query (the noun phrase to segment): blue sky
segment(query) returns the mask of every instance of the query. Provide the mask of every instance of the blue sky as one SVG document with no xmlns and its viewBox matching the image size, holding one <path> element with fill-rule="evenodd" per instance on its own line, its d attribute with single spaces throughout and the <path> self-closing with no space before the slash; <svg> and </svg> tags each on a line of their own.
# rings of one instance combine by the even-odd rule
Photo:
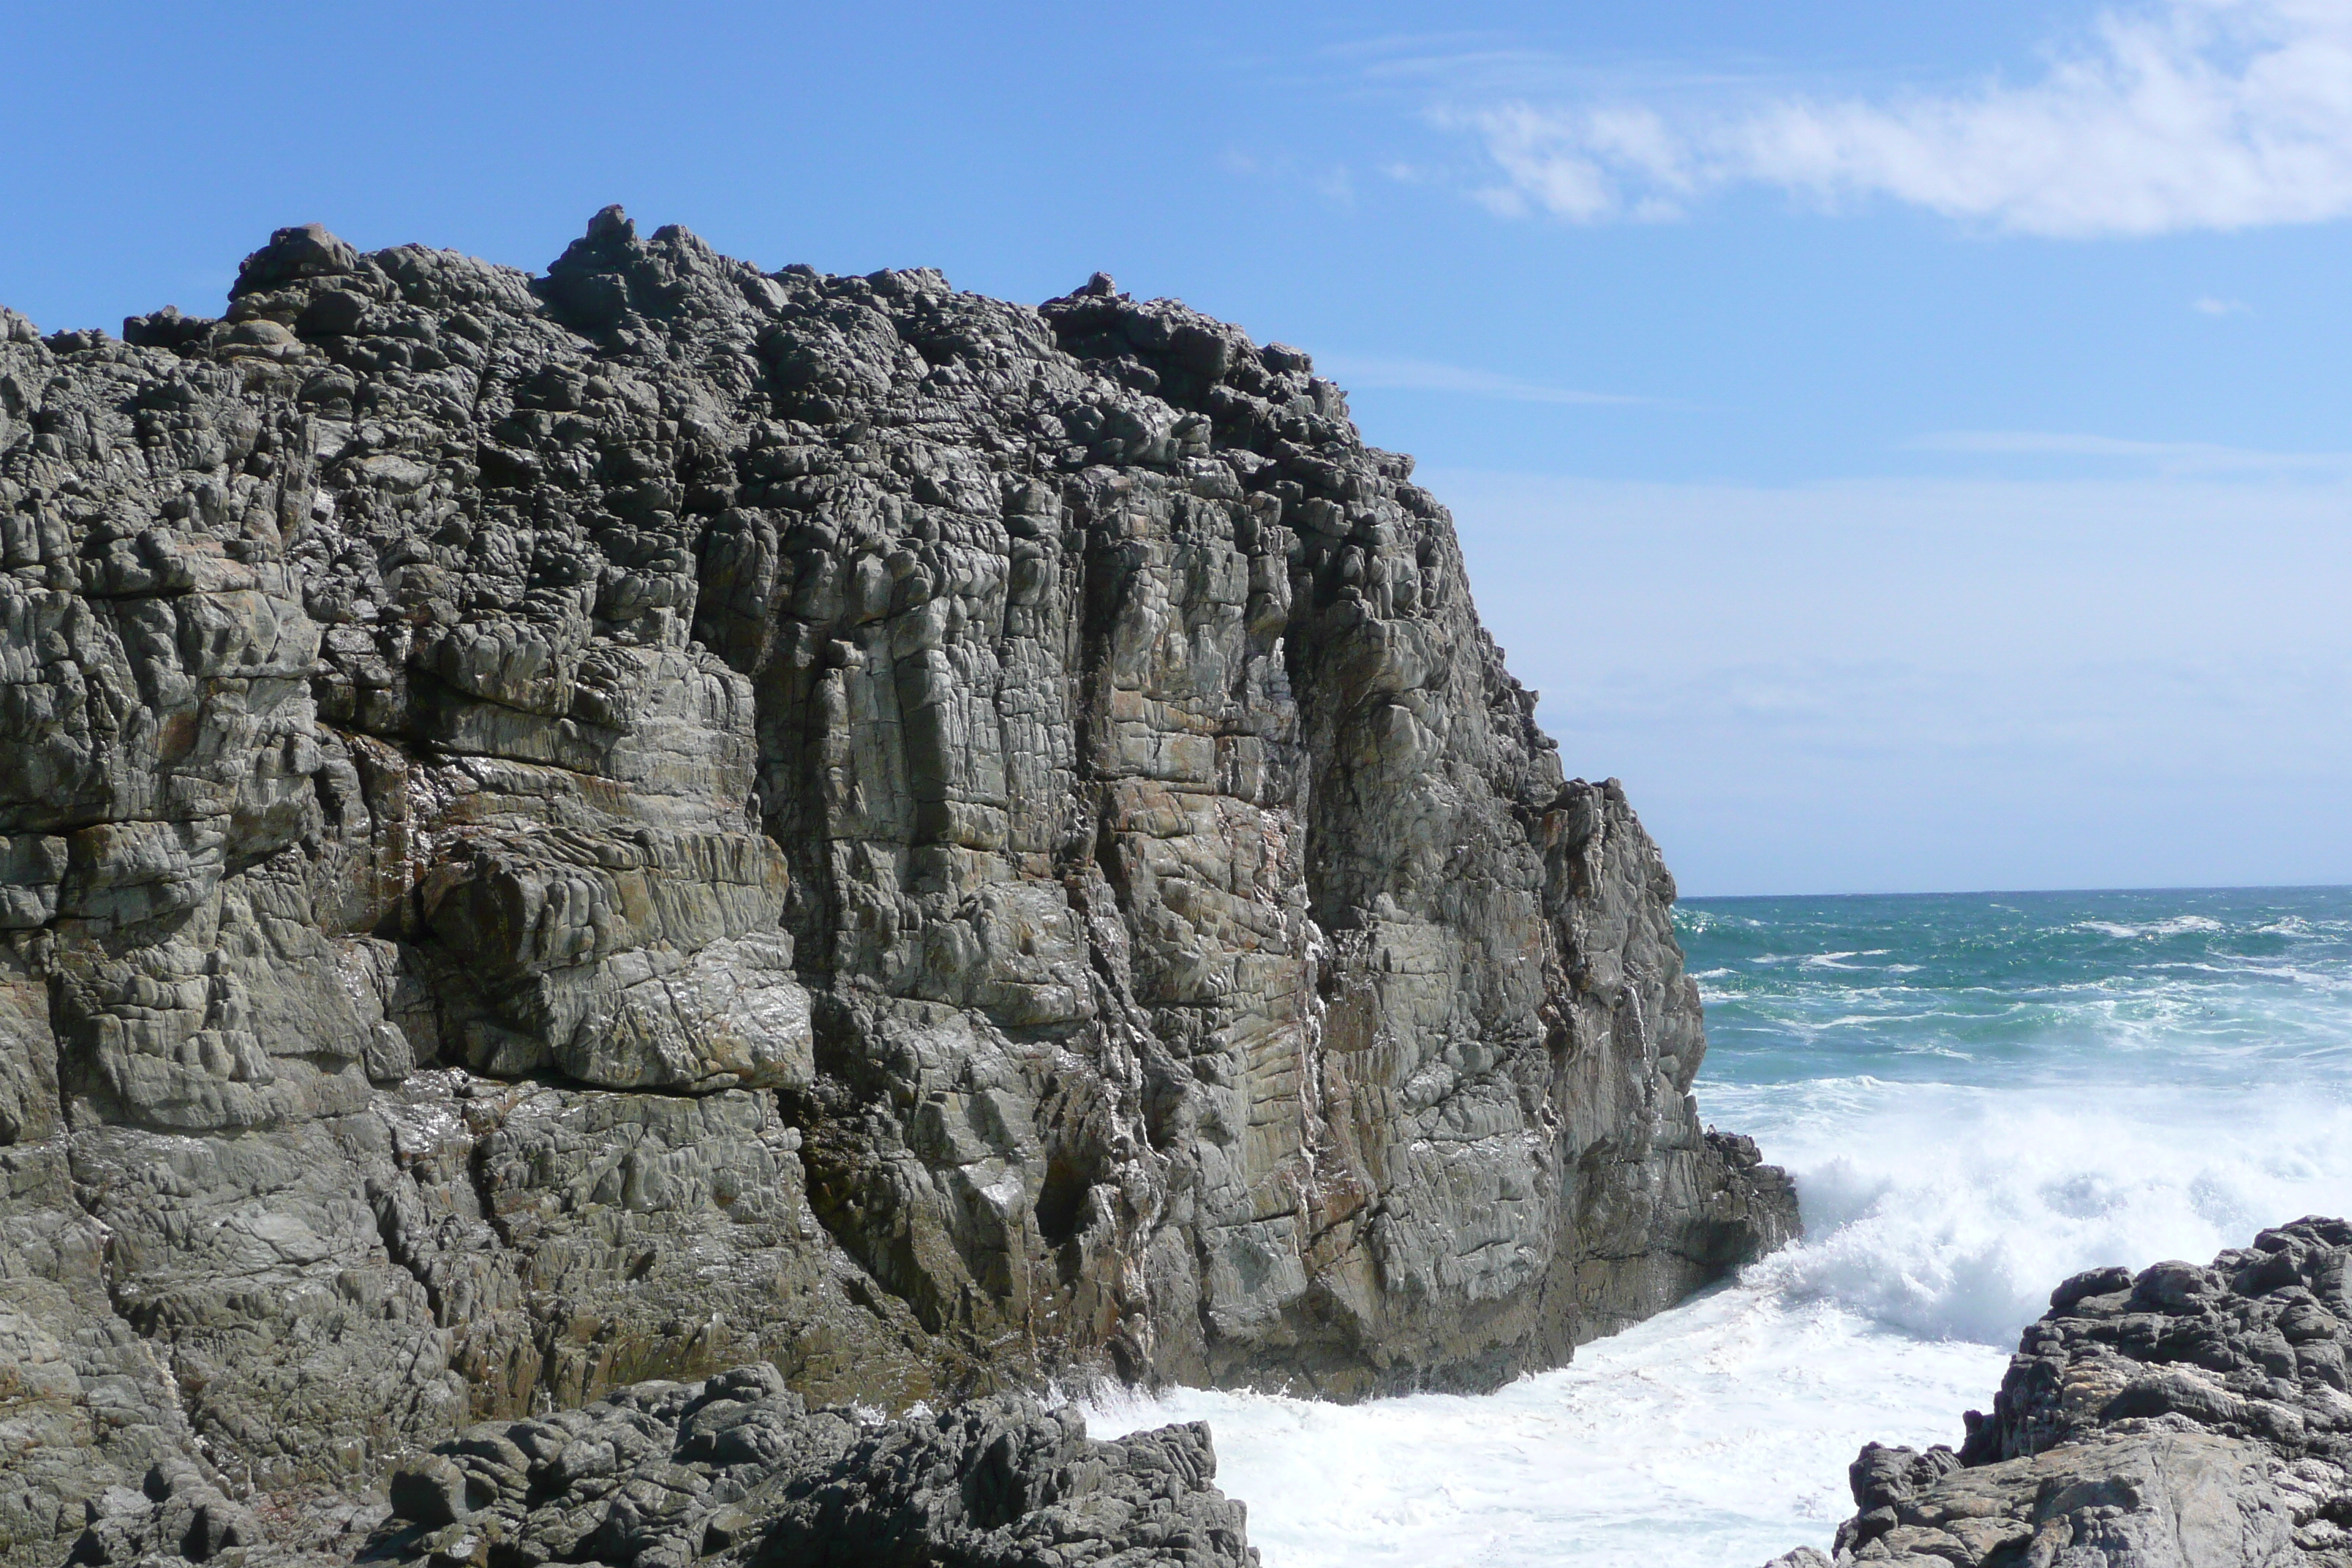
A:
<svg viewBox="0 0 2352 1568">
<path fill-rule="evenodd" d="M 9 193 L 0 206 L 0 298 L 51 329 L 218 302 L 240 257 L 281 224 L 318 219 L 365 247 L 419 240 L 539 268 L 608 200 L 770 266 L 939 266 L 960 286 L 1034 301 L 1100 268 L 1308 349 L 1347 386 L 1368 439 L 1411 452 L 1458 515 L 1481 604 L 1576 772 L 1622 776 L 1690 893 L 2352 880 L 2352 0 L 2136 0 L 2136 4 L 1747 5 L 992 6 L 572 4 L 14 6 L 0 78 Z"/>
</svg>

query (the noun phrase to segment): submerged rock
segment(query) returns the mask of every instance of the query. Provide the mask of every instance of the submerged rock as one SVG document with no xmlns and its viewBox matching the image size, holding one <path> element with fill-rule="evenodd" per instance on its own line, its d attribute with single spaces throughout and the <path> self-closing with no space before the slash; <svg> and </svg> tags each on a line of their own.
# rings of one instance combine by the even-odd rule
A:
<svg viewBox="0 0 2352 1568">
<path fill-rule="evenodd" d="M 283 230 L 246 263 L 220 320 L 159 310 L 109 336 L 0 318 L 0 1560 L 50 1564 L 77 1539 L 117 1554 L 238 1552 L 288 1499 L 365 1496 L 403 1452 L 642 1382 L 765 1362 L 801 1396 L 899 1409 L 1081 1373 L 1327 1391 L 1486 1386 L 1668 1304 L 1793 1232 L 1790 1186 L 1746 1141 L 1702 1131 L 1689 1092 L 1706 1039 L 1669 918 L 1675 884 L 1617 785 L 1570 780 L 1474 612 L 1452 523 L 1402 457 L 1368 448 L 1307 356 L 1102 279 L 1035 310 L 956 293 L 936 272 L 767 273 L 609 210 L 541 278 L 413 245 L 364 255 L 317 227 Z"/>
<path fill-rule="evenodd" d="M 2051 1311 L 2026 1331 L 1989 1415 L 1970 1411 L 1962 1449 L 1865 1447 L 1850 1471 L 1858 1514 L 1839 1529 L 1835 1564 L 1885 1563 L 1891 1568 L 2320 1568 L 2352 1564 L 2352 1399 L 2347 1393 L 2352 1223 L 2308 1217 L 2258 1236 L 2252 1249 L 2224 1251 L 2209 1268 L 2168 1260 L 2137 1273 L 2113 1267 L 2074 1276 L 2053 1291 Z"/>
</svg>

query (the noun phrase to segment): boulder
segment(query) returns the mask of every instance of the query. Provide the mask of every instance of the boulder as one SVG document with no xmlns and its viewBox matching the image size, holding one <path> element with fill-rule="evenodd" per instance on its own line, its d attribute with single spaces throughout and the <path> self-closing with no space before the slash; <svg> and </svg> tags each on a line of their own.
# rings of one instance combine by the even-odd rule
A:
<svg viewBox="0 0 2352 1568">
<path fill-rule="evenodd" d="M 1103 1443 L 1089 1439 L 1078 1412 L 1007 1394 L 889 1420 L 852 1406 L 812 1409 L 762 1363 L 694 1384 L 645 1383 L 552 1417 L 478 1426 L 431 1451 L 404 1459 L 391 1477 L 392 1512 L 367 1546 L 369 1561 L 594 1561 L 623 1568 L 693 1563 L 985 1564 L 1118 1563 L 1124 1568 L 1242 1568 L 1259 1560 L 1246 1542 L 1244 1509 L 1214 1487 L 1216 1459 L 1206 1426 L 1192 1422 Z"/>
<path fill-rule="evenodd" d="M 1951 1568 L 2341 1568 L 2352 1552 L 2352 1402 L 2343 1388 L 2347 1269 L 2352 1266 L 2352 1223 L 2315 1217 L 2261 1233 L 2251 1248 L 2223 1252 L 2209 1268 L 2166 1260 L 2138 1272 L 2110 1267 L 2076 1275 L 2053 1289 L 2050 1312 L 2027 1330 L 1989 1415 L 1969 1411 L 1962 1450 L 1866 1447 L 1851 1469 L 1857 1515 L 1839 1528 L 1833 1568 L 1864 1563 Z"/>
</svg>

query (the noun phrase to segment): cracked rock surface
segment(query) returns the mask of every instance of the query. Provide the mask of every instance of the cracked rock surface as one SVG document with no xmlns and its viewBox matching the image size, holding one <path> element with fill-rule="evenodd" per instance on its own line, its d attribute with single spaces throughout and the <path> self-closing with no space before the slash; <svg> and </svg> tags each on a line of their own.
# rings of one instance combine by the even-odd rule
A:
<svg viewBox="0 0 2352 1568">
<path fill-rule="evenodd" d="M 2352 1351 L 2352 1222 L 2314 1217 L 2260 1233 L 2251 1248 L 2224 1251 L 2208 1267 L 2168 1260 L 2137 1273 L 2114 1267 L 2077 1274 L 2053 1291 L 2051 1311 L 2026 1330 L 1989 1415 L 1969 1411 L 1962 1450 L 1866 1447 L 1850 1469 L 1858 1514 L 1839 1530 L 1834 1568 L 1866 1563 L 1899 1568 L 2346 1568 L 2352 1563 L 2352 1396 L 2347 1396 L 2347 1351 Z M 1831 1568 L 1832 1559 L 1809 1549 L 1780 1559 L 1775 1568 Z"/>
<path fill-rule="evenodd" d="M 1075 1408 L 1046 1409 L 1024 1395 L 994 1395 L 887 1422 L 847 1406 L 810 1411 L 772 1366 L 761 1363 L 694 1384 L 647 1383 L 547 1418 L 479 1426 L 396 1469 L 389 1487 L 391 1514 L 363 1549 L 371 1561 L 497 1564 L 593 1561 L 626 1568 L 670 1568 L 690 1563 L 982 1568 L 1115 1563 L 1123 1568 L 1241 1568 L 1258 1560 L 1245 1542 L 1244 1509 L 1214 1488 L 1215 1458 L 1205 1423 L 1174 1426 L 1108 1443 L 1090 1441 Z"/>
<path fill-rule="evenodd" d="M 1474 612 L 1450 519 L 1399 456 L 1367 448 L 1307 356 L 1102 279 L 1035 310 L 954 292 L 936 272 L 768 273 L 609 210 L 541 277 L 414 245 L 364 255 L 317 227 L 282 230 L 246 262 L 220 320 L 164 311 L 49 337 L 0 310 L 0 1565 L 246 1552 L 297 1528 L 366 1536 L 359 1510 L 399 1458 L 486 1422 L 549 1418 L 629 1385 L 762 1363 L 807 1401 L 901 1410 L 1085 1374 L 1368 1392 L 1488 1385 L 1663 1307 L 1794 1231 L 1793 1194 L 1747 1141 L 1701 1131 L 1689 1093 L 1706 1038 L 1669 917 L 1674 883 L 1617 785 L 1570 781 Z"/>
</svg>

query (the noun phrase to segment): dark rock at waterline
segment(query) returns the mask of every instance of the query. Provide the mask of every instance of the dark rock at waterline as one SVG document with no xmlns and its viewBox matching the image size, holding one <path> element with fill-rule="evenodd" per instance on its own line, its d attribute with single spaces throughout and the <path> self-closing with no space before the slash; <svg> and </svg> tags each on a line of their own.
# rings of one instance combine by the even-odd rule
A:
<svg viewBox="0 0 2352 1568">
<path fill-rule="evenodd" d="M 414 245 L 362 255 L 318 226 L 284 229 L 247 262 L 219 319 L 166 310 L 49 337 L 0 311 L 0 1564 L 248 1552 L 296 1514 L 348 1545 L 394 1459 L 480 1423 L 579 1406 L 621 1386 L 765 1362 L 805 1398 L 902 1409 L 1081 1372 L 1222 1384 L 1276 1379 L 1332 1394 L 1488 1385 L 1666 1305 L 1794 1230 L 1789 1184 L 1742 1140 L 1706 1135 L 1688 1094 L 1706 1039 L 1669 918 L 1675 884 L 1617 785 L 1570 781 L 1474 612 L 1451 520 L 1401 456 L 1367 448 L 1308 357 L 1102 278 L 1035 310 L 956 293 L 936 272 L 767 273 L 609 210 L 540 278 Z"/>
<path fill-rule="evenodd" d="M 2208 1267 L 2168 1260 L 2137 1273 L 2110 1267 L 2073 1277 L 2053 1291 L 2051 1311 L 2026 1331 L 1989 1415 L 1968 1412 L 1962 1449 L 1865 1447 L 1851 1470 L 1857 1515 L 1839 1529 L 1835 1564 L 1885 1563 L 1893 1568 L 2338 1568 L 2352 1563 L 2352 1396 L 2347 1396 L 2347 1357 L 2352 1347 L 2352 1222 L 2313 1217 L 2260 1234 L 2250 1249 L 2225 1251 Z M 1830 1560 L 1799 1553 L 1779 1561 L 1791 1568 Z"/>
<path fill-rule="evenodd" d="M 1207 1426 L 1194 1422 L 1097 1443 L 1075 1408 L 1047 1408 L 1026 1395 L 997 1394 L 888 1420 L 868 1407 L 809 1408 L 772 1365 L 757 1363 L 698 1383 L 646 1382 L 547 1416 L 479 1424 L 393 1468 L 386 1501 L 358 1509 L 295 1501 L 272 1532 L 192 1476 L 108 1495 L 72 1553 L 76 1563 L 167 1564 L 196 1560 L 248 1568 L 297 1568 L 348 1561 L 474 1568 L 580 1563 L 623 1568 L 679 1568 L 697 1563 L 761 1568 L 833 1564 L 867 1568 L 1242 1568 L 1259 1560 L 1246 1542 L 1245 1509 L 1214 1486 L 1215 1458 Z"/>
</svg>

